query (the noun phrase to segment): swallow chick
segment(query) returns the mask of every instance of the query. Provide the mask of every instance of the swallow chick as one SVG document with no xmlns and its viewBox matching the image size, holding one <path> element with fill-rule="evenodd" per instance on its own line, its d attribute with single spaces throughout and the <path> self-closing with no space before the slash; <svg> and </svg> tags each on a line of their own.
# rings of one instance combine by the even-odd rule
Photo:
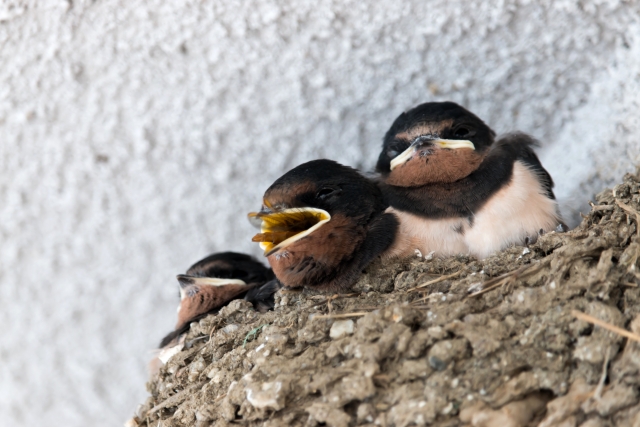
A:
<svg viewBox="0 0 640 427">
<path fill-rule="evenodd" d="M 214 314 L 231 301 L 235 299 L 243 298 L 252 303 L 257 310 L 263 312 L 273 308 L 274 302 L 274 293 L 279 289 L 279 285 L 275 279 L 272 271 L 254 258 L 248 255 L 232 252 L 224 252 L 211 255 L 197 262 L 188 269 L 186 274 L 177 276 L 180 289 L 180 304 L 178 308 L 178 320 L 174 330 L 161 340 L 160 347 L 165 347 L 173 342 L 188 330 L 191 323 L 197 321 L 209 314 Z"/>
<path fill-rule="evenodd" d="M 566 227 L 562 222 L 552 189 L 553 181 L 532 150 L 537 141 L 522 133 L 512 133 L 496 140 L 494 131 L 475 115 L 453 102 L 433 102 L 420 105 L 398 117 L 385 135 L 376 168 L 380 175 L 380 186 L 390 207 L 389 211 L 397 215 L 400 222 L 398 238 L 386 255 L 403 257 L 411 255 L 416 248 L 423 253 L 435 252 L 441 256 L 469 253 L 479 258 L 484 258 L 513 244 L 523 244 L 536 238 L 539 233 Z"/>
<path fill-rule="evenodd" d="M 298 288 L 307 287 L 320 290 L 337 291 L 347 290 L 358 278 L 365 267 L 392 244 L 397 226 L 397 220 L 394 215 L 385 213 L 386 206 L 380 189 L 356 170 L 333 161 L 322 159 L 305 163 L 291 170 L 274 182 L 264 193 L 262 211 L 249 214 L 249 218 L 261 228 L 261 232 L 252 238 L 254 242 L 259 242 L 278 280 L 287 288 Z"/>
</svg>

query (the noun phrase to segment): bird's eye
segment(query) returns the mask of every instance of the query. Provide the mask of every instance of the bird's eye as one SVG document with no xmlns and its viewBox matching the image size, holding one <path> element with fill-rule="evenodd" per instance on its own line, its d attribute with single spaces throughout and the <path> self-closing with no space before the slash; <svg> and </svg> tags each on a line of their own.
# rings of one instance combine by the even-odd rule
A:
<svg viewBox="0 0 640 427">
<path fill-rule="evenodd" d="M 390 159 L 393 159 L 399 155 L 409 147 L 409 143 L 402 141 L 396 141 L 388 147 L 387 154 Z"/>
<path fill-rule="evenodd" d="M 340 189 L 337 189 L 329 187 L 324 187 L 318 191 L 316 195 L 316 198 L 323 200 L 329 197 L 338 193 Z"/>
<path fill-rule="evenodd" d="M 457 128 L 454 132 L 454 136 L 462 138 L 465 137 L 470 137 L 474 135 L 475 135 L 475 131 L 472 130 L 467 127 L 463 126 Z"/>
</svg>

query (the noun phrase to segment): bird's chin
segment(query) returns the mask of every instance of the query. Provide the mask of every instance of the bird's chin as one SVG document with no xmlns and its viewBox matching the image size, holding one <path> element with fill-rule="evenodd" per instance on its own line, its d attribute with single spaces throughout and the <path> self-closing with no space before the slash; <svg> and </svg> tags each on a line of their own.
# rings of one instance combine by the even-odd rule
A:
<svg viewBox="0 0 640 427">
<path fill-rule="evenodd" d="M 314 232 L 331 219 L 331 215 L 325 210 L 314 208 L 293 208 L 272 212 L 261 212 L 249 214 L 250 218 L 259 218 L 261 221 L 261 233 L 256 234 L 251 241 L 259 243 L 266 257 L 284 248 Z"/>
</svg>

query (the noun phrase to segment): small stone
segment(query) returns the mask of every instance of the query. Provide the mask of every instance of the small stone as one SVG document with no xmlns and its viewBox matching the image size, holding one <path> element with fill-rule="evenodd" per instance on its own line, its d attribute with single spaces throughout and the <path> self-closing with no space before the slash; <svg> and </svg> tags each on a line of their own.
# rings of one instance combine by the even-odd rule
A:
<svg viewBox="0 0 640 427">
<path fill-rule="evenodd" d="M 190 364 L 188 368 L 188 373 L 189 371 L 188 377 L 191 382 L 195 381 L 199 376 L 206 366 L 204 359 L 200 356 Z"/>
<path fill-rule="evenodd" d="M 354 324 L 353 320 L 341 320 L 335 321 L 331 327 L 329 336 L 333 339 L 337 339 L 344 336 L 353 334 L 354 330 Z"/>
<path fill-rule="evenodd" d="M 446 340 L 435 343 L 431 348 L 428 353 L 429 358 L 428 359 L 430 365 L 437 370 L 444 370 L 451 360 L 458 360 L 466 355 L 467 345 L 467 341 L 464 339 L 454 339 L 452 340 Z"/>
<path fill-rule="evenodd" d="M 482 282 L 473 282 L 469 287 L 467 291 L 469 293 L 473 293 L 478 292 L 482 290 L 483 286 Z"/>
<path fill-rule="evenodd" d="M 428 360 L 431 367 L 439 371 L 446 369 L 447 365 L 447 363 L 435 356 L 430 356 Z"/>
<path fill-rule="evenodd" d="M 200 422 L 204 422 L 212 420 L 211 419 L 211 417 L 207 413 L 203 411 L 197 410 L 195 413 L 195 415 L 196 421 Z"/>
<path fill-rule="evenodd" d="M 428 335 L 431 337 L 435 339 L 443 339 L 447 336 L 447 332 L 440 326 L 432 326 L 434 327 L 429 327 L 427 330 Z"/>
<path fill-rule="evenodd" d="M 222 328 L 222 333 L 223 332 L 226 334 L 230 334 L 238 330 L 239 329 L 239 325 L 235 324 L 230 324 Z"/>
<path fill-rule="evenodd" d="M 366 423 L 371 423 L 374 421 L 376 413 L 375 409 L 371 403 L 361 403 L 357 409 L 357 419 L 360 424 Z"/>
<path fill-rule="evenodd" d="M 443 415 L 447 415 L 451 413 L 454 409 L 454 406 L 452 402 L 449 402 L 447 406 L 443 409 L 441 410 L 441 414 Z"/>
<path fill-rule="evenodd" d="M 273 381 L 275 382 L 253 383 L 249 384 L 246 389 L 246 397 L 248 402 L 254 407 L 260 409 L 268 409 L 279 410 L 284 407 L 286 395 L 288 391 L 289 384 L 282 381 Z"/>
<path fill-rule="evenodd" d="M 222 378 L 222 374 L 221 370 L 217 367 L 213 367 L 213 368 L 209 370 L 207 374 L 206 373 L 207 378 L 211 379 L 215 384 L 219 384 L 221 382 Z"/>
</svg>

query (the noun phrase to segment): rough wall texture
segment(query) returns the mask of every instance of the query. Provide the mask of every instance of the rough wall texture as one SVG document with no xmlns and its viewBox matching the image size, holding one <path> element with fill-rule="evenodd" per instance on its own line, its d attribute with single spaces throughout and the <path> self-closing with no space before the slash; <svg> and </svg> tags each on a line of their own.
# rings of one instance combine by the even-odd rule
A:
<svg viewBox="0 0 640 427">
<path fill-rule="evenodd" d="M 127 418 L 144 396 L 145 364 L 155 343 L 173 326 L 177 294 L 173 276 L 210 251 L 228 249 L 256 252 L 249 239 L 253 231 L 243 215 L 259 206 L 263 190 L 285 170 L 307 160 L 324 156 L 365 169 L 372 169 L 384 131 L 402 110 L 426 100 L 453 100 L 468 106 L 499 132 L 521 129 L 542 140 L 542 160 L 557 181 L 557 192 L 570 211 L 640 160 L 640 7 L 636 1 L 500 1 L 441 0 L 396 2 L 261 0 L 237 1 L 5 1 L 0 2 L 0 281 L 2 336 L 0 343 L 0 405 L 3 425 L 39 425 L 46 419 L 64 426 L 112 426 Z"/>
</svg>

